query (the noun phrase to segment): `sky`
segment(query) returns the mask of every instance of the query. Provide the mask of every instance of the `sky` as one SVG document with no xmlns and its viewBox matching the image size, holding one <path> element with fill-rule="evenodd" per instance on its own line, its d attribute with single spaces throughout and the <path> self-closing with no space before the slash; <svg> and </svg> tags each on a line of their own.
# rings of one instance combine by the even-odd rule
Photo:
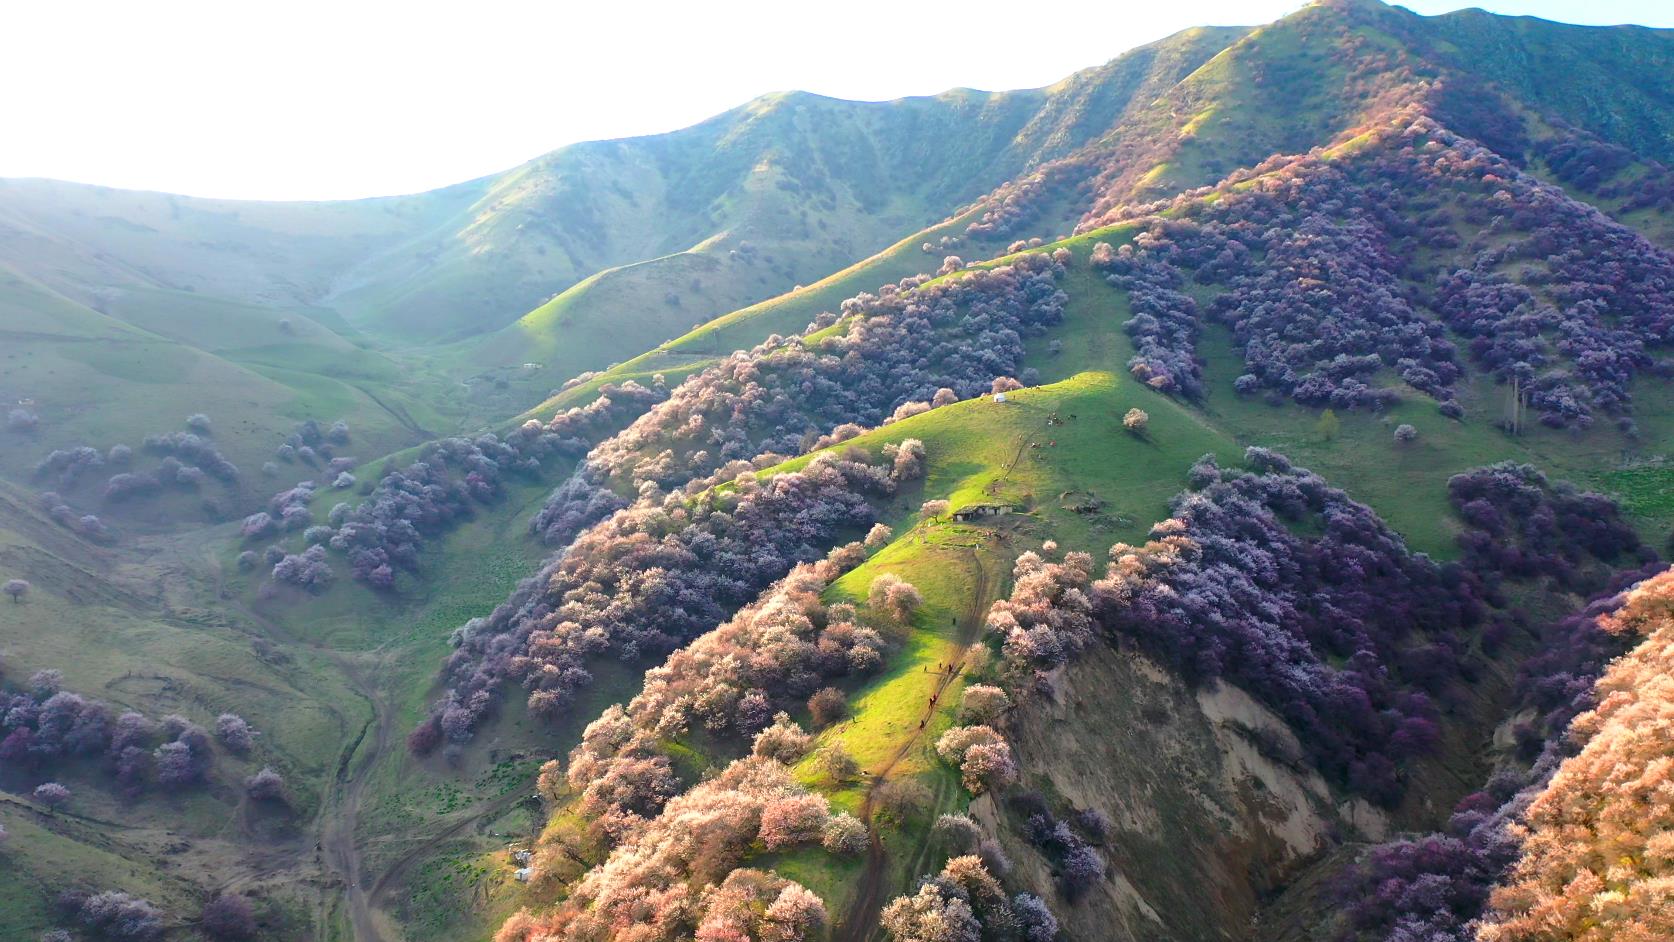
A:
<svg viewBox="0 0 1674 942">
<path fill-rule="evenodd" d="M 654 133 L 684 127 L 770 91 L 800 89 L 843 98 L 881 100 L 966 87 L 997 89 L 1037 87 L 1189 26 L 1264 23 L 1299 8 L 1301 0 L 1131 0 L 931 3 L 914 0 L 711 0 L 704 2 L 557 0 L 541 3 L 354 0 L 121 0 L 0 3 L 0 177 L 47 177 L 121 187 L 241 199 L 337 199 L 415 192 L 494 173 L 572 142 Z M 1674 4 L 1664 0 L 1407 0 L 1403 5 L 1427 15 L 1470 6 L 1573 22 L 1674 26 Z"/>
</svg>

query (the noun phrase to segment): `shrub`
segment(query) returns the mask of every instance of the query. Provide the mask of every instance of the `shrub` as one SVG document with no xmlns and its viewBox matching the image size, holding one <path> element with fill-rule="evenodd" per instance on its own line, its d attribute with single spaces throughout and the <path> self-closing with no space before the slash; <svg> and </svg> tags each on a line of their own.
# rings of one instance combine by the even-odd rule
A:
<svg viewBox="0 0 1674 942">
<path fill-rule="evenodd" d="M 853 856 L 866 852 L 870 842 L 870 837 L 865 826 L 857 819 L 846 812 L 840 812 L 828 819 L 822 830 L 822 844 L 826 850 L 836 854 Z"/>
<path fill-rule="evenodd" d="M 295 585 L 316 593 L 322 591 L 334 581 L 336 575 L 327 562 L 327 551 L 323 545 L 312 545 L 300 554 L 286 554 L 273 566 L 272 575 L 274 582 Z"/>
<path fill-rule="evenodd" d="M 972 852 L 979 847 L 983 838 L 982 832 L 974 820 L 965 814 L 941 814 L 932 828 L 933 835 L 943 843 L 953 854 L 962 854 Z"/>
<path fill-rule="evenodd" d="M 757 734 L 753 742 L 752 755 L 767 758 L 789 765 L 799 761 L 806 753 L 813 738 L 793 721 L 787 713 L 781 712 L 776 715 L 773 723 Z"/>
<path fill-rule="evenodd" d="M 853 780 L 859 772 L 858 764 L 851 754 L 840 745 L 834 743 L 821 749 L 816 758 L 817 765 L 833 782 L 842 783 Z"/>
<path fill-rule="evenodd" d="M 277 802 L 285 800 L 285 783 L 282 775 L 270 767 L 265 767 L 258 772 L 246 778 L 244 784 L 246 793 L 251 799 L 259 801 L 273 801 Z"/>
<path fill-rule="evenodd" d="M 7 427 L 9 431 L 17 433 L 25 433 L 34 431 L 38 427 L 39 421 L 38 416 L 30 410 L 20 407 L 9 409 L 7 421 Z"/>
<path fill-rule="evenodd" d="M 948 893 L 935 883 L 924 883 L 914 895 L 898 897 L 885 907 L 880 918 L 882 926 L 896 942 L 979 942 L 982 928 L 967 901 Z"/>
<path fill-rule="evenodd" d="M 766 849 L 771 850 L 822 841 L 825 825 L 830 816 L 827 800 L 822 796 L 814 794 L 788 796 L 770 801 L 763 807 L 758 835 Z"/>
<path fill-rule="evenodd" d="M 892 778 L 876 786 L 874 790 L 874 799 L 880 811 L 897 822 L 904 822 L 929 806 L 932 796 L 928 787 L 913 778 Z"/>
<path fill-rule="evenodd" d="M 1009 745 L 990 727 L 978 725 L 951 728 L 936 742 L 936 750 L 943 759 L 960 767 L 964 786 L 975 795 L 1008 785 L 1017 778 L 1017 768 Z"/>
<path fill-rule="evenodd" d="M 36 801 L 47 807 L 51 811 L 55 811 L 67 802 L 71 796 L 71 791 L 63 785 L 55 782 L 47 782 L 36 787 L 33 792 L 33 796 Z"/>
<path fill-rule="evenodd" d="M 96 934 L 117 942 L 151 942 L 163 936 L 163 915 L 151 902 L 120 892 L 108 891 L 85 897 L 74 906 L 80 922 Z"/>
<path fill-rule="evenodd" d="M 241 940 L 257 938 L 257 927 L 253 906 L 248 898 L 237 894 L 224 894 L 216 897 L 205 905 L 201 918 L 204 930 L 213 938 L 219 940 Z"/>
<path fill-rule="evenodd" d="M 966 686 L 962 695 L 960 711 L 960 719 L 974 721 L 978 723 L 990 723 L 999 718 L 1010 706 L 1010 699 L 1001 688 L 986 684 L 971 684 Z"/>
<path fill-rule="evenodd" d="M 833 687 L 823 687 L 808 698 L 807 707 L 816 725 L 821 727 L 828 726 L 845 716 L 847 712 L 847 697 L 843 692 Z"/>
<path fill-rule="evenodd" d="M 219 716 L 216 722 L 216 737 L 228 749 L 241 755 L 248 753 L 254 743 L 255 733 L 241 717 L 231 713 L 224 713 Z"/>
<path fill-rule="evenodd" d="M 868 591 L 868 603 L 873 610 L 886 614 L 897 623 L 907 623 L 923 602 L 922 594 L 913 586 L 891 573 L 883 573 L 873 579 Z"/>
<path fill-rule="evenodd" d="M 242 537 L 248 540 L 258 540 L 266 538 L 274 534 L 279 529 L 276 522 L 267 512 L 257 512 L 245 517 L 241 525 L 240 532 Z"/>
</svg>

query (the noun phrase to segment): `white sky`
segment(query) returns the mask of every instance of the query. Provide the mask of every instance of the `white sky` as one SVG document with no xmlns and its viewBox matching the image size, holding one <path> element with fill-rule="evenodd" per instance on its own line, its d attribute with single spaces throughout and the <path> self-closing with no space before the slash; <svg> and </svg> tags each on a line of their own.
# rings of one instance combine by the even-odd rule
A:
<svg viewBox="0 0 1674 942">
<path fill-rule="evenodd" d="M 419 191 L 495 172 L 571 142 L 666 131 L 693 123 L 765 92 L 797 88 L 839 97 L 873 100 L 934 93 L 956 86 L 998 89 L 1040 86 L 1190 25 L 1264 23 L 1304 5 L 1298 0 L 1140 0 L 967 2 L 754 0 L 679 3 L 579 0 L 527 4 L 493 0 L 442 4 L 413 0 L 261 0 L 0 0 L 0 176 L 37 176 L 209 196 L 272 199 L 342 198 Z M 1491 9 L 1576 22 L 1674 26 L 1674 4 L 1666 0 L 1479 0 Z M 1445 0 L 1408 0 L 1406 6 L 1429 14 L 1474 4 Z"/>
</svg>

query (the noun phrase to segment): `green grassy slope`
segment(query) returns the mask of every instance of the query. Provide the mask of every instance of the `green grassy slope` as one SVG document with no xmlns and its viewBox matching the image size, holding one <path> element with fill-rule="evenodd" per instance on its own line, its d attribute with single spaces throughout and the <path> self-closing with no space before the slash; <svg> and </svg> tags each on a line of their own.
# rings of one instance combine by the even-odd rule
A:
<svg viewBox="0 0 1674 942">
<path fill-rule="evenodd" d="M 305 218 L 149 198 L 131 226 L 121 197 L 75 198 L 60 231 L 45 223 L 46 195 L 0 203 L 0 216 L 36 241 L 0 269 L 0 401 L 33 399 L 44 423 L 35 436 L 0 435 L 0 578 L 29 577 L 41 590 L 23 606 L 0 602 L 0 639 L 9 677 L 43 666 L 65 667 L 72 687 L 153 713 L 183 708 L 201 719 L 233 704 L 272 736 L 260 754 L 298 782 L 299 822 L 288 832 L 250 813 L 231 786 L 249 763 L 227 761 L 208 794 L 126 807 L 98 788 L 94 769 L 71 770 L 86 803 L 55 820 L 21 799 L 0 801 L 0 817 L 15 839 L 0 856 L 26 878 L 0 888 L 0 935 L 37 933 L 50 919 L 41 895 L 70 875 L 144 894 L 188 916 L 226 872 L 296 909 L 287 925 L 309 937 L 349 938 L 341 869 L 312 855 L 315 827 L 347 821 L 373 909 L 408 940 L 480 939 L 525 898 L 511 878 L 507 847 L 543 823 L 524 799 L 540 761 L 564 754 L 599 708 L 636 692 L 638 670 L 611 664 L 559 728 L 506 708 L 456 760 L 408 758 L 399 739 L 424 713 L 451 629 L 497 605 L 545 556 L 526 529 L 548 486 L 524 482 L 433 545 L 420 574 L 383 596 L 345 579 L 319 597 L 258 598 L 255 578 L 234 574 L 231 527 L 206 528 L 195 498 L 172 498 L 107 549 L 78 543 L 34 509 L 27 470 L 52 447 L 137 441 L 207 410 L 253 501 L 290 482 L 262 480 L 256 470 L 299 418 L 348 419 L 357 436 L 348 451 L 372 458 L 481 416 L 506 417 L 582 370 L 607 369 L 525 414 L 542 416 L 591 397 L 602 382 L 665 373 L 671 382 L 773 333 L 792 333 L 845 298 L 938 265 L 919 244 L 965 235 L 951 254 L 988 259 L 1011 241 L 965 236 L 982 209 L 959 206 L 1000 177 L 1116 128 L 1164 136 L 1133 151 L 1132 192 L 1166 194 L 1280 150 L 1330 143 L 1356 115 L 1357 100 L 1341 94 L 1345 33 L 1310 45 L 1312 11 L 1286 27 L 1196 31 L 1037 93 L 1000 96 L 961 92 L 886 108 L 773 95 L 692 131 L 692 137 L 582 146 L 415 208 L 332 209 L 339 236 L 290 247 Z M 927 601 L 880 674 L 851 689 L 852 717 L 821 735 L 851 751 L 868 772 L 923 781 L 933 807 L 885 828 L 891 894 L 932 866 L 925 836 L 935 811 L 963 808 L 968 798 L 928 747 L 951 720 L 963 676 L 944 687 L 937 666 L 959 661 L 988 602 L 1007 591 L 1011 560 L 1047 538 L 1100 558 L 1113 541 L 1141 541 L 1205 452 L 1232 464 L 1247 444 L 1276 448 L 1370 504 L 1417 548 L 1444 557 L 1454 552 L 1445 480 L 1457 471 L 1508 457 L 1618 496 L 1645 536 L 1660 545 L 1674 522 L 1674 393 L 1652 378 L 1636 387 L 1639 441 L 1602 426 L 1581 434 L 1537 428 L 1515 438 L 1493 427 L 1502 392 L 1479 374 L 1461 388 L 1467 420 L 1447 420 L 1412 390 L 1386 415 L 1346 414 L 1328 437 L 1316 411 L 1236 396 L 1241 355 L 1224 329 L 1208 328 L 1200 344 L 1208 395 L 1200 404 L 1173 400 L 1127 378 L 1129 303 L 1086 263 L 1093 244 L 1128 237 L 1120 228 L 1072 238 L 1066 322 L 1027 344 L 1043 385 L 1007 397 L 961 402 L 864 434 L 863 448 L 914 436 L 928 444 L 929 477 L 885 509 L 895 540 L 831 589 L 832 598 L 857 598 L 884 571 L 916 583 Z M 1455 48 L 1427 47 L 1515 86 L 1569 47 L 1535 24 L 1447 27 Z M 1633 84 L 1618 127 L 1587 98 L 1527 89 L 1528 99 L 1649 152 L 1660 115 L 1656 88 Z M 836 916 L 849 907 L 861 865 L 813 851 L 755 860 L 814 887 Z M 111 231 L 110 257 L 80 255 L 57 283 L 33 277 L 61 231 L 89 237 Z M 1005 502 L 1016 512 L 983 526 L 917 521 L 920 501 Z M 424 358 L 371 348 L 367 336 L 433 339 L 504 328 Z M 1637 33 L 1580 46 L 1625 70 L 1646 62 Z M 1065 231 L 1081 210 L 1071 195 L 1031 222 L 1027 235 Z M 800 773 L 844 808 L 863 804 L 862 784 L 828 782 L 809 766 Z M 1375 50 L 1403 32 L 1373 25 L 1349 33 Z M 151 866 L 175 840 L 192 844 L 178 866 Z M 1143 436 L 1122 429 L 1128 408 L 1150 413 Z M 271 241 L 240 245 L 245 222 L 272 230 Z M 212 244 L 202 255 L 168 248 L 189 235 Z M 723 759 L 683 742 L 692 768 Z M 1363 15 L 1392 23 L 1407 16 L 1360 4 Z M 1392 441 L 1398 423 L 1419 428 L 1415 443 Z M 507 327 L 537 299 L 574 285 Z"/>
<path fill-rule="evenodd" d="M 1434 57 L 1452 67 L 1475 74 L 1513 93 L 1520 100 L 1647 158 L 1674 164 L 1674 92 L 1665 78 L 1674 66 L 1674 30 L 1626 26 L 1602 29 L 1567 25 L 1531 17 L 1494 16 L 1476 8 L 1431 18 L 1404 14 L 1405 24 Z"/>
<path fill-rule="evenodd" d="M 279 312 L 191 295 L 145 291 L 126 296 L 111 306 L 115 316 L 95 312 L 12 272 L 0 270 L 0 335 L 7 339 L 0 357 L 0 403 L 25 403 L 41 420 L 31 433 L 2 432 L 6 447 L 0 450 L 0 477 L 51 487 L 32 478 L 33 467 L 52 450 L 90 444 L 102 452 L 121 442 L 138 450 L 144 436 L 180 430 L 187 415 L 203 411 L 214 421 L 214 443 L 241 471 L 237 486 L 210 485 L 205 492 L 219 495 L 229 515 L 294 482 L 262 475 L 261 468 L 300 420 L 348 421 L 355 439 L 347 453 L 375 456 L 451 428 L 454 421 L 430 403 L 447 401 L 424 388 L 445 384 L 350 343 L 315 320 L 291 313 L 289 330 L 278 327 Z M 103 468 L 66 493 L 81 512 L 101 512 L 97 486 L 121 468 Z M 203 521 L 202 512 L 189 508 L 186 520 Z"/>
<path fill-rule="evenodd" d="M 499 332 L 459 347 L 463 367 L 485 371 L 523 393 L 550 388 L 581 371 L 606 369 L 669 338 L 676 358 L 704 344 L 722 353 L 755 343 L 770 333 L 798 331 L 813 315 L 858 292 L 938 264 L 943 253 L 983 258 L 1011 239 L 966 240 L 944 252 L 917 258 L 920 243 L 960 234 L 981 212 L 965 211 L 922 229 L 955 204 L 1108 131 L 1116 121 L 1180 80 L 1244 30 L 1218 28 L 1190 30 L 1138 49 L 1040 91 L 1003 96 L 964 91 L 854 111 L 851 104 L 807 95 L 773 96 L 744 108 L 752 113 L 747 131 L 729 130 L 714 160 L 726 164 L 741 140 L 756 141 L 773 129 L 774 149 L 750 168 L 751 178 L 736 191 L 715 200 L 734 219 L 723 229 L 693 230 L 690 244 L 668 246 L 669 255 L 610 269 L 582 280 Z M 1078 211 L 1066 209 L 1038 219 L 1029 232 L 1047 237 L 1067 230 Z M 718 325 L 730 330 L 680 337 L 687 325 Z M 932 143 L 939 138 L 960 140 L 959 148 L 944 154 Z"/>
<path fill-rule="evenodd" d="M 0 229 L 7 237 L 0 248 L 0 264 L 9 265 L 86 304 L 111 288 L 146 287 L 202 293 L 254 303 L 296 306 L 317 301 L 356 260 L 431 227 L 472 201 L 481 184 L 468 184 L 408 197 L 317 203 L 284 203 L 203 199 L 39 180 L 0 180 Z"/>
<path fill-rule="evenodd" d="M 203 572 L 189 547 L 156 543 L 137 556 L 91 547 L 71 537 L 33 508 L 29 494 L 0 483 L 0 578 L 27 578 L 33 589 L 23 601 L 0 609 L 0 651 L 6 656 L 0 682 L 19 684 L 36 669 L 62 669 L 67 688 L 153 717 L 177 712 L 208 728 L 221 711 L 239 712 L 261 735 L 247 759 L 217 749 L 207 787 L 172 792 L 153 787 L 136 800 L 121 796 L 102 757 L 64 762 L 49 772 L 12 764 L 0 772 L 0 819 L 12 837 L 0 851 L 9 875 L 0 894 L 0 938 L 31 938 L 57 922 L 49 900 L 63 888 L 119 889 L 145 896 L 166 909 L 173 924 L 194 916 L 217 886 L 253 889 L 279 909 L 306 914 L 317 901 L 298 876 L 306 876 L 313 843 L 307 832 L 335 769 L 338 753 L 365 723 L 365 708 L 335 668 L 328 654 L 269 637 L 217 600 L 214 572 Z M 286 776 L 291 811 L 257 807 L 243 799 L 242 779 L 268 764 Z M 73 797 L 62 811 L 51 815 L 24 795 L 49 776 L 71 787 Z M 300 939 L 307 918 L 274 923 L 273 939 Z"/>
</svg>

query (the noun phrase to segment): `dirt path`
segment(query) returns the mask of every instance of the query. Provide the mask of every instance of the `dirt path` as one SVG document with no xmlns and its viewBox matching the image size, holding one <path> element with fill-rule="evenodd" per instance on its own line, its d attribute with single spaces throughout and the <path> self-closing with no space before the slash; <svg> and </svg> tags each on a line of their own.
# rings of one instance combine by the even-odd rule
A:
<svg viewBox="0 0 1674 942">
<path fill-rule="evenodd" d="M 355 739 L 347 744 L 339 758 L 335 778 L 324 796 L 314 822 L 320 865 L 334 874 L 341 883 L 354 942 L 387 942 L 373 901 L 372 882 L 365 871 L 363 854 L 356 834 L 369 774 L 388 754 L 394 739 L 394 717 L 382 687 L 373 680 L 373 671 L 384 665 L 379 651 L 351 655 L 298 639 L 279 625 L 224 592 L 224 573 L 212 553 L 207 561 L 215 582 L 216 595 L 237 613 L 259 627 L 267 637 L 291 646 L 309 648 L 333 661 L 356 694 L 365 700 L 371 714 Z M 316 919 L 316 936 L 321 942 L 333 938 L 330 900 L 322 897 Z"/>
<path fill-rule="evenodd" d="M 413 864 L 423 859 L 441 844 L 455 837 L 467 828 L 486 820 L 492 821 L 505 814 L 530 795 L 536 778 L 530 777 L 500 796 L 484 803 L 435 831 L 404 853 L 379 876 L 368 892 L 369 900 L 375 908 L 382 908 L 382 901 Z"/>
<path fill-rule="evenodd" d="M 357 740 L 344 751 L 333 788 L 321 809 L 319 841 L 322 858 L 343 882 L 346 904 L 355 942 L 384 942 L 373 897 L 369 875 L 365 872 L 362 851 L 356 836 L 358 821 L 370 772 L 388 752 L 392 743 L 394 719 L 381 688 L 371 682 L 363 668 L 340 656 L 338 661 L 349 681 L 368 702 L 373 714 Z"/>
<path fill-rule="evenodd" d="M 865 865 L 857 890 L 848 910 L 833 936 L 833 942 L 869 942 L 880 936 L 879 918 L 890 888 L 885 885 L 888 876 L 887 855 L 877 829 L 872 823 L 876 791 L 887 781 L 893 770 L 923 738 L 940 704 L 941 696 L 961 674 L 961 667 L 941 675 L 917 728 L 912 730 L 885 764 L 875 773 L 862 801 L 859 818 L 867 827 L 870 839 Z M 980 632 L 990 592 L 990 580 L 979 553 L 973 549 L 968 550 L 976 570 L 976 582 L 971 595 L 971 603 L 956 635 L 956 642 L 962 647 L 974 641 Z"/>
</svg>

